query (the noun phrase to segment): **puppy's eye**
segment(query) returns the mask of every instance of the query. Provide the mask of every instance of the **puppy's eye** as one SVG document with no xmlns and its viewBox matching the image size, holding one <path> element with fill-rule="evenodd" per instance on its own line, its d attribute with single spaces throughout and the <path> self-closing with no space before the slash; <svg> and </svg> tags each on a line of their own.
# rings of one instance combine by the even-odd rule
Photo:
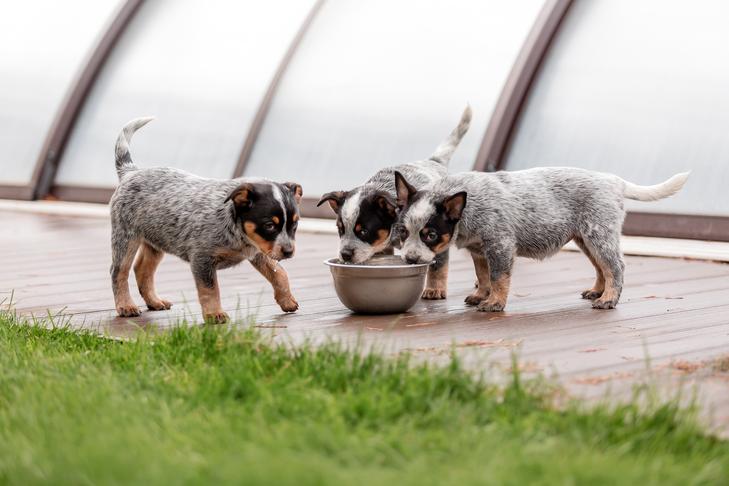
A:
<svg viewBox="0 0 729 486">
<path fill-rule="evenodd" d="M 432 230 L 427 230 L 423 232 L 421 236 L 422 240 L 426 243 L 431 243 L 435 242 L 438 238 L 438 235 L 436 231 L 431 229 Z"/>
<path fill-rule="evenodd" d="M 365 228 L 363 228 L 358 232 L 358 236 L 362 238 L 366 237 L 369 233 L 369 231 Z"/>
<path fill-rule="evenodd" d="M 277 227 L 275 223 L 269 221 L 264 224 L 264 230 L 271 232 L 275 231 Z"/>
</svg>

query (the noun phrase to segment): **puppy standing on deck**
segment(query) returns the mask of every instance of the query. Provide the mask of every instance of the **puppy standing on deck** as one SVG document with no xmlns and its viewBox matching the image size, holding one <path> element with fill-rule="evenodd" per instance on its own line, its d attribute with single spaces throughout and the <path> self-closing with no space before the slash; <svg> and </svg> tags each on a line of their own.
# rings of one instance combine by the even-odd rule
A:
<svg viewBox="0 0 729 486">
<path fill-rule="evenodd" d="M 128 277 L 135 256 L 140 249 L 134 268 L 139 290 L 149 310 L 170 309 L 171 303 L 157 296 L 154 286 L 154 274 L 165 253 L 171 253 L 190 263 L 204 317 L 208 321 L 223 322 L 228 319 L 221 305 L 216 271 L 248 260 L 272 284 L 276 301 L 284 312 L 297 311 L 298 305 L 290 291 L 287 274 L 276 261 L 293 256 L 295 234 L 299 217 L 298 204 L 302 195 L 301 185 L 293 183 L 281 184 L 262 179 L 219 180 L 202 178 L 174 168 L 155 168 L 141 169 L 133 164 L 129 150 L 129 140 L 134 132 L 149 122 L 152 118 L 139 118 L 128 123 L 118 137 L 115 150 L 116 169 L 120 182 L 110 201 L 112 232 L 112 255 L 111 278 L 117 313 L 121 316 L 138 316 L 141 312 L 129 294 Z"/>
<path fill-rule="evenodd" d="M 317 205 L 318 207 L 327 201 L 337 215 L 337 226 L 340 238 L 340 258 L 347 263 L 363 263 L 378 253 L 393 253 L 393 247 L 399 244 L 398 235 L 393 235 L 393 226 L 397 220 L 397 207 L 395 196 L 394 173 L 398 171 L 406 175 L 415 188 L 422 188 L 445 176 L 449 161 L 469 127 L 472 115 L 470 107 L 466 107 L 457 126 L 427 160 L 382 169 L 362 185 L 349 191 L 335 191 L 323 195 Z M 448 252 L 443 252 L 436 256 L 435 261 L 428 271 L 427 282 L 423 295 L 425 299 L 446 299 L 448 263 Z"/>
<path fill-rule="evenodd" d="M 623 203 L 624 198 L 645 201 L 652 201 L 668 197 L 679 191 L 687 180 L 689 173 L 681 173 L 658 185 L 638 186 L 613 175 L 574 168 L 536 168 L 522 171 L 489 173 L 471 172 L 448 176 L 424 191 L 417 191 L 400 172 L 395 175 L 398 203 L 403 211 L 401 218 L 407 233 L 403 248 L 403 258 L 410 263 L 429 262 L 455 242 L 457 248 L 467 248 L 472 256 L 478 280 L 478 288 L 464 300 L 467 304 L 478 306 L 478 311 L 502 311 L 506 305 L 514 256 L 542 259 L 551 256 L 572 239 L 585 254 L 596 268 L 597 277 L 594 286 L 582 293 L 582 297 L 593 300 L 593 308 L 610 309 L 617 305 L 622 290 L 624 265 L 619 245 L 619 238 L 625 214 Z"/>
</svg>

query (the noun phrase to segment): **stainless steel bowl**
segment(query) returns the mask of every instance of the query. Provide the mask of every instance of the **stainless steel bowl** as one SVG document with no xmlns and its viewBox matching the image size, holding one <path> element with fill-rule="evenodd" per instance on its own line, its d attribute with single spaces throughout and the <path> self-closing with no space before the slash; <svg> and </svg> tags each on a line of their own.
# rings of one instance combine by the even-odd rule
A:
<svg viewBox="0 0 729 486">
<path fill-rule="evenodd" d="M 336 292 L 341 302 L 348 308 L 356 313 L 375 314 L 384 314 L 405 312 L 415 304 L 421 296 L 425 283 L 426 275 L 429 264 L 405 264 L 400 257 L 392 256 L 379 256 L 372 259 L 365 264 L 351 264 L 343 263 L 335 257 L 324 262 L 330 268 L 334 281 Z"/>
</svg>

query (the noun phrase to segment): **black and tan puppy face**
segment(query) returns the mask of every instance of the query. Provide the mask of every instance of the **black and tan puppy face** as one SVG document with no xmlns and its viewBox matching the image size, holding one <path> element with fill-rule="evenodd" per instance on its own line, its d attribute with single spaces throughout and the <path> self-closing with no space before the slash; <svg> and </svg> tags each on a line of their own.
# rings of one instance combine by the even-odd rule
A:
<svg viewBox="0 0 729 486">
<path fill-rule="evenodd" d="M 319 203 L 328 202 L 337 215 L 337 226 L 340 239 L 340 258 L 346 262 L 359 263 L 367 261 L 375 254 L 383 251 L 389 247 L 391 229 L 397 218 L 396 211 L 396 203 L 390 195 L 383 191 L 373 191 L 363 194 L 360 189 L 348 192 L 340 191 L 325 194 Z"/>
<path fill-rule="evenodd" d="M 446 197 L 440 197 L 428 190 L 416 191 L 400 176 L 396 180 L 396 186 L 398 194 L 398 204 L 404 209 L 401 217 L 403 245 L 403 258 L 409 263 L 426 263 L 432 261 L 436 255 L 445 252 L 453 240 L 457 225 L 460 220 L 467 201 L 467 192 L 459 192 Z"/>
<path fill-rule="evenodd" d="M 234 204 L 236 216 L 249 240 L 263 253 L 277 260 L 286 259 L 292 257 L 295 251 L 295 235 L 300 216 L 298 204 L 303 193 L 301 186 L 295 183 L 287 183 L 281 184 L 265 182 L 245 182 L 233 190 L 228 197 Z"/>
</svg>

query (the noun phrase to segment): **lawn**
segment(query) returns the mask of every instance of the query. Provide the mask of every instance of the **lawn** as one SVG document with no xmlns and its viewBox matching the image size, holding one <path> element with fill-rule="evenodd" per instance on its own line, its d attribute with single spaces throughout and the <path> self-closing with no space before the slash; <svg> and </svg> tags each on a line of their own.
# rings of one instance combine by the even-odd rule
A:
<svg viewBox="0 0 729 486">
<path fill-rule="evenodd" d="M 388 358 L 373 354 L 363 355 L 332 346 L 290 349 L 274 345 L 252 331 L 236 331 L 223 327 L 182 327 L 161 335 L 140 335 L 136 341 L 120 342 L 62 329 L 50 330 L 17 322 L 12 316 L 0 316 L 0 483 L 15 484 L 51 483 L 82 484 L 135 483 L 139 484 L 202 483 L 289 484 L 526 484 L 718 484 L 729 479 L 729 444 L 705 435 L 686 412 L 669 403 L 641 411 L 637 405 L 584 409 L 576 405 L 553 407 L 553 390 L 539 382 L 523 382 L 517 373 L 506 387 L 492 386 L 462 369 L 455 358 L 446 368 L 410 363 L 408 357 Z"/>
</svg>

